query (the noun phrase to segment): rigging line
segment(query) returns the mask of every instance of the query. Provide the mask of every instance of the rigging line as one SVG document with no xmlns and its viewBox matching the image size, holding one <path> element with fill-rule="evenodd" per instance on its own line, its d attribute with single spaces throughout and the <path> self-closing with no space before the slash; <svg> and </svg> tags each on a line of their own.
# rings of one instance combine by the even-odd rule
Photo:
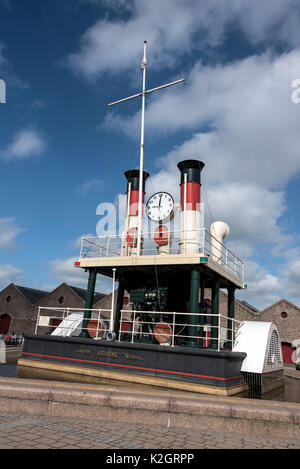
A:
<svg viewBox="0 0 300 469">
<path fill-rule="evenodd" d="M 109 108 L 107 108 L 106 112 L 106 116 L 104 130 L 105 128 L 104 143 L 104 181 L 108 181 L 108 168 L 109 148 L 109 128 L 111 113 Z"/>
<path fill-rule="evenodd" d="M 209 203 L 208 196 L 205 185 L 204 184 L 203 182 L 202 185 L 204 192 L 205 196 L 208 209 L 211 219 L 211 223 L 212 221 L 213 223 L 214 217 L 211 210 Z"/>
</svg>

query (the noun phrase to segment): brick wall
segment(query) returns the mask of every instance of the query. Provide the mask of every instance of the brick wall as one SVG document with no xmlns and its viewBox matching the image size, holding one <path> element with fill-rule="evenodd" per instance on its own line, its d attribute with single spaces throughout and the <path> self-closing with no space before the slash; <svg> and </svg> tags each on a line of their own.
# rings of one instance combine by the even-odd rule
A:
<svg viewBox="0 0 300 469">
<path fill-rule="evenodd" d="M 33 318 L 33 308 L 31 304 L 17 288 L 12 284 L 0 292 L 0 319 L 3 314 L 9 315 L 11 319 L 9 330 L 10 333 L 14 332 L 17 334 L 28 333 L 32 332 Z M 10 302 L 8 300 L 10 296 Z"/>
</svg>

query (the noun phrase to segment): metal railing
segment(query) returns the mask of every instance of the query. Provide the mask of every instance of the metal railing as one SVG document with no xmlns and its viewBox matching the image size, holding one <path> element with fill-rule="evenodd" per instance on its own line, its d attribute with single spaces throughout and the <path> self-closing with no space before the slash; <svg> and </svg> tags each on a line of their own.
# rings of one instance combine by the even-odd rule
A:
<svg viewBox="0 0 300 469">
<path fill-rule="evenodd" d="M 141 248 L 141 256 L 177 254 L 190 255 L 195 254 L 202 254 L 209 257 L 239 279 L 244 281 L 244 262 L 205 229 L 191 230 L 185 232 L 184 238 L 181 237 L 181 231 L 176 231 L 168 232 L 168 237 L 164 245 L 158 246 L 154 240 L 155 232 L 143 233 Z M 125 256 L 133 257 L 136 256 L 136 240 L 132 238 L 129 246 L 125 234 L 117 236 L 115 235 L 108 235 L 104 237 L 83 237 L 81 244 L 80 258 L 107 258 Z"/>
<path fill-rule="evenodd" d="M 121 310 L 120 325 L 116 340 L 120 342 L 141 343 L 141 342 L 167 346 L 190 346 L 192 341 L 194 346 L 200 348 L 211 348 L 218 351 L 225 349 L 232 349 L 238 328 L 241 322 L 220 314 L 202 313 L 168 312 L 138 311 Z M 41 334 L 44 327 L 44 334 L 66 337 L 71 336 L 78 336 L 85 329 L 95 339 L 106 339 L 106 335 L 109 330 L 109 316 L 112 310 L 106 309 L 98 309 L 58 308 L 40 307 L 38 314 L 35 332 Z M 91 318 L 85 328 L 82 327 L 85 311 L 91 311 Z M 198 324 L 189 324 L 190 316 L 197 317 Z"/>
<path fill-rule="evenodd" d="M 147 338 L 162 345 L 177 346 L 190 346 L 192 341 L 196 347 L 203 348 L 212 348 L 218 351 L 225 348 L 232 349 L 238 328 L 241 322 L 223 315 L 222 314 L 200 313 L 172 312 L 132 311 L 132 319 L 123 321 L 123 315 L 128 314 L 128 310 L 121 310 L 121 324 L 118 337 L 118 340 L 124 339 L 133 343 L 143 342 Z M 156 326 L 167 325 L 169 328 L 169 332 L 155 332 Z M 198 324 L 189 324 L 189 316 L 198 317 Z M 130 325 L 129 330 L 122 330 L 122 325 L 124 322 Z M 178 318 L 184 318 L 186 322 L 178 322 Z M 153 320 L 153 316 L 158 316 L 160 320 Z M 148 320 L 142 317 L 148 316 Z M 228 320 L 230 325 L 232 326 L 228 328 Z M 147 326 L 148 331 L 144 330 Z"/>
<path fill-rule="evenodd" d="M 42 333 L 41 329 L 48 335 L 53 334 L 65 337 L 68 336 L 78 336 L 80 332 L 86 330 L 96 338 L 104 338 L 105 333 L 109 331 L 109 316 L 111 313 L 111 309 L 93 309 L 71 308 L 39 307 L 37 319 L 36 318 L 35 334 Z M 87 327 L 83 327 L 84 312 L 90 312 L 92 324 L 87 323 Z"/>
</svg>

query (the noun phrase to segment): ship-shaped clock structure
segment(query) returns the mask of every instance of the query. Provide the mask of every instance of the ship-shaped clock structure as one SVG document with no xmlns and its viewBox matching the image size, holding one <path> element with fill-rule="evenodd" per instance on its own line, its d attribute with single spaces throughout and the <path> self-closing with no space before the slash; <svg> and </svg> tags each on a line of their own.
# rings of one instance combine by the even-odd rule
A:
<svg viewBox="0 0 300 469">
<path fill-rule="evenodd" d="M 145 82 L 147 58 L 145 42 L 142 66 L 143 74 L 143 91 L 136 95 L 114 102 L 110 106 L 138 97 L 142 98 L 142 115 L 140 157 L 140 167 L 125 171 L 123 190 L 126 194 L 126 213 L 123 231 L 118 235 L 83 238 L 80 255 L 74 267 L 87 271 L 87 292 L 84 311 L 66 308 L 40 308 L 35 334 L 25 336 L 23 355 L 18 364 L 19 376 L 43 377 L 102 383 L 107 379 L 119 385 L 142 385 L 220 395 L 235 395 L 244 391 L 254 382 L 271 387 L 278 386 L 281 379 L 282 361 L 278 332 L 274 324 L 245 321 L 241 325 L 235 318 L 235 291 L 245 288 L 244 262 L 223 244 L 229 233 L 229 226 L 220 220 L 212 223 L 209 230 L 202 226 L 201 179 L 205 170 L 205 163 L 189 156 L 178 164 L 178 183 L 177 200 L 162 188 L 160 192 L 153 194 L 147 192 L 148 173 L 143 169 L 144 155 L 144 127 L 145 99 L 147 94 L 185 81 L 181 80 L 146 91 Z M 97 274 L 112 278 L 112 307 L 105 310 L 92 309 Z M 227 314 L 219 314 L 219 295 L 220 289 L 226 290 L 228 300 Z M 144 228 L 144 217 L 148 217 L 156 226 L 150 234 Z M 57 326 L 50 328 L 54 317 Z M 168 223 L 176 217 L 179 223 Z M 209 290 L 210 302 L 204 295 Z M 180 226 L 176 231 L 169 226 Z M 57 327 L 58 317 L 61 321 Z"/>
</svg>

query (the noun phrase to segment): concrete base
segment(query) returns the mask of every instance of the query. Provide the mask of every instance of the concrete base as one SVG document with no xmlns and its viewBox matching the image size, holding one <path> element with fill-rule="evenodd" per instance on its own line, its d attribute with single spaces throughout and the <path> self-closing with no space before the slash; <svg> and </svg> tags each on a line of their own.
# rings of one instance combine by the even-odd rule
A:
<svg viewBox="0 0 300 469">
<path fill-rule="evenodd" d="M 187 429 L 197 432 L 206 431 L 237 434 L 242 435 L 254 435 L 258 437 L 300 440 L 300 404 L 267 401 L 261 400 L 249 400 L 233 397 L 200 395 L 172 390 L 137 390 L 126 388 L 122 390 L 113 387 L 29 380 L 0 378 L 0 406 L 7 413 L 25 415 L 35 415 L 68 418 L 88 419 L 101 422 L 117 422 L 176 429 Z"/>
</svg>

